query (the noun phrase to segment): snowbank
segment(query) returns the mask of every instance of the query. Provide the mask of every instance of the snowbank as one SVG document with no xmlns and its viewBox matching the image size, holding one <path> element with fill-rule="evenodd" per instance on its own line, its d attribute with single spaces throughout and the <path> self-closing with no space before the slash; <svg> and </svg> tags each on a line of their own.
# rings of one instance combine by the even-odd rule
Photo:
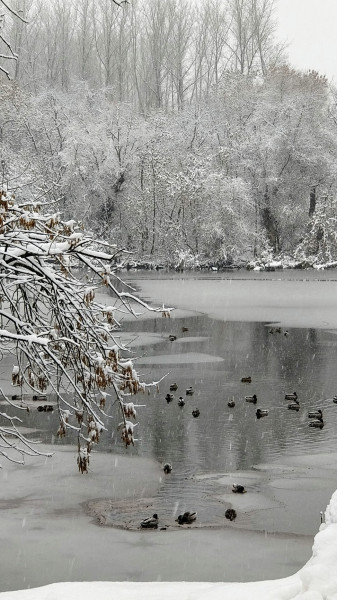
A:
<svg viewBox="0 0 337 600">
<path fill-rule="evenodd" d="M 248 583 L 160 582 L 99 582 L 59 583 L 29 590 L 0 593 L 0 600 L 90 600 L 94 597 L 98 597 L 102 600 L 173 600 L 177 598 L 181 600 L 337 600 L 337 490 L 332 497 L 325 513 L 325 520 L 314 540 L 313 555 L 306 565 L 296 574 L 287 578 L 269 581 Z M 225 556 L 220 559 L 225 561 Z"/>
</svg>

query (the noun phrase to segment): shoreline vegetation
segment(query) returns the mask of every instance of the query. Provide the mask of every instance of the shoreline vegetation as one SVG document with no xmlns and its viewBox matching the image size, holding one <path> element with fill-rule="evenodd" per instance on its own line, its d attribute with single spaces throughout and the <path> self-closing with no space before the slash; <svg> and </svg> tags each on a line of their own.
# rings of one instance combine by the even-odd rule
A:
<svg viewBox="0 0 337 600">
<path fill-rule="evenodd" d="M 188 272 L 210 271 L 217 272 L 231 272 L 235 271 L 244 273 L 251 271 L 260 272 L 258 271 L 273 272 L 287 270 L 311 270 L 322 271 L 326 270 L 337 269 L 337 261 L 317 262 L 316 257 L 310 257 L 297 261 L 289 257 L 264 261 L 261 259 L 251 260 L 247 262 L 242 261 L 236 262 L 216 260 L 200 260 L 197 258 L 192 258 L 182 259 L 174 263 L 166 261 L 147 260 L 142 259 L 126 260 L 117 265 L 117 271 L 161 271 L 165 273 L 175 272 L 179 273 Z"/>
</svg>

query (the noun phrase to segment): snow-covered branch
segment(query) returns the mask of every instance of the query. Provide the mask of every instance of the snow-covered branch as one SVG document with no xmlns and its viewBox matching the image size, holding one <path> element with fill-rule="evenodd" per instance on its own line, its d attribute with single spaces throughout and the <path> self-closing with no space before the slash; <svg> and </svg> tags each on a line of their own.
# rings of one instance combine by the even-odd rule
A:
<svg viewBox="0 0 337 600">
<path fill-rule="evenodd" d="M 133 428 L 126 419 L 135 417 L 134 403 L 126 402 L 125 397 L 145 391 L 145 386 L 140 380 L 127 351 L 114 337 L 119 328 L 118 313 L 128 312 L 136 316 L 134 308 L 137 304 L 147 310 L 157 310 L 167 317 L 172 309 L 167 308 L 154 309 L 128 291 L 118 291 L 122 282 L 116 274 L 117 253 L 115 248 L 94 240 L 83 231 L 74 220 L 63 221 L 60 213 L 49 214 L 42 202 L 18 203 L 13 195 L 5 188 L 0 191 L 0 349 L 15 356 L 17 363 L 12 370 L 12 383 L 20 388 L 21 404 L 23 389 L 30 389 L 32 394 L 52 394 L 57 403 L 60 423 L 57 435 L 62 438 L 70 428 L 78 435 L 78 465 L 80 472 L 87 472 L 91 450 L 106 427 L 105 401 L 109 388 L 115 393 L 121 410 L 124 426 L 120 435 L 126 446 L 134 443 Z M 30 443 L 11 422 L 10 429 L 3 424 L 7 413 L 0 413 L 0 454 L 5 456 L 9 447 L 19 453 L 21 463 L 25 454 L 35 451 Z M 104 284 L 112 297 L 112 305 L 105 306 L 95 301 L 95 290 Z M 2 393 L 4 400 L 10 400 Z"/>
</svg>

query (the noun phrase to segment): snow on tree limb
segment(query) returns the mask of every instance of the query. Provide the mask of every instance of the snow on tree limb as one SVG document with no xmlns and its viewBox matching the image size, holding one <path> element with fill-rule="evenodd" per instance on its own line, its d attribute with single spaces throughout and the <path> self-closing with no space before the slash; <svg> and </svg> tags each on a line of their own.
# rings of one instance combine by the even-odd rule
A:
<svg viewBox="0 0 337 600">
<path fill-rule="evenodd" d="M 62 221 L 60 213 L 47 214 L 48 203 L 20 202 L 4 187 L 0 191 L 0 349 L 5 353 L 10 352 L 17 361 L 12 370 L 12 383 L 20 388 L 20 399 L 24 388 L 37 395 L 52 393 L 56 401 L 60 424 L 56 436 L 63 437 L 70 428 L 78 435 L 78 466 L 81 473 L 87 472 L 91 450 L 106 428 L 105 420 L 110 417 L 105 410 L 106 390 L 113 389 L 121 410 L 124 425 L 121 435 L 126 446 L 134 443 L 133 428 L 125 419 L 136 417 L 127 398 L 145 390 L 146 385 L 141 382 L 125 347 L 116 340 L 115 332 L 120 330 L 117 313 L 137 315 L 134 305 L 169 316 L 171 308 L 154 309 L 130 292 L 116 289 L 122 282 L 115 273 L 118 254 L 115 248 L 109 253 L 107 244 L 94 240 L 72 220 Z M 31 441 L 25 438 L 13 424 L 13 418 L 0 412 L 0 454 L 5 455 L 8 447 L 20 455 L 19 462 L 23 460 L 23 455 L 36 452 Z M 95 291 L 103 285 L 112 293 L 112 305 L 107 307 L 95 301 Z M 7 417 L 12 420 L 10 430 L 2 423 Z M 15 403 L 7 398 L 0 389 L 1 396 L 13 407 Z"/>
</svg>

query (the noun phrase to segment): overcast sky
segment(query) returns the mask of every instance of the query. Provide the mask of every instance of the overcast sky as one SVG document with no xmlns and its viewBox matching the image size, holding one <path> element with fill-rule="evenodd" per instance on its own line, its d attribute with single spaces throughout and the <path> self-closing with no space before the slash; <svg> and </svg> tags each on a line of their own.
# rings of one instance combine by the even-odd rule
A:
<svg viewBox="0 0 337 600">
<path fill-rule="evenodd" d="M 297 68 L 305 70 L 310 68 L 316 70 L 337 82 L 337 0 L 277 0 L 277 14 L 279 26 L 279 36 L 289 42 L 288 53 L 290 62 Z"/>
</svg>

